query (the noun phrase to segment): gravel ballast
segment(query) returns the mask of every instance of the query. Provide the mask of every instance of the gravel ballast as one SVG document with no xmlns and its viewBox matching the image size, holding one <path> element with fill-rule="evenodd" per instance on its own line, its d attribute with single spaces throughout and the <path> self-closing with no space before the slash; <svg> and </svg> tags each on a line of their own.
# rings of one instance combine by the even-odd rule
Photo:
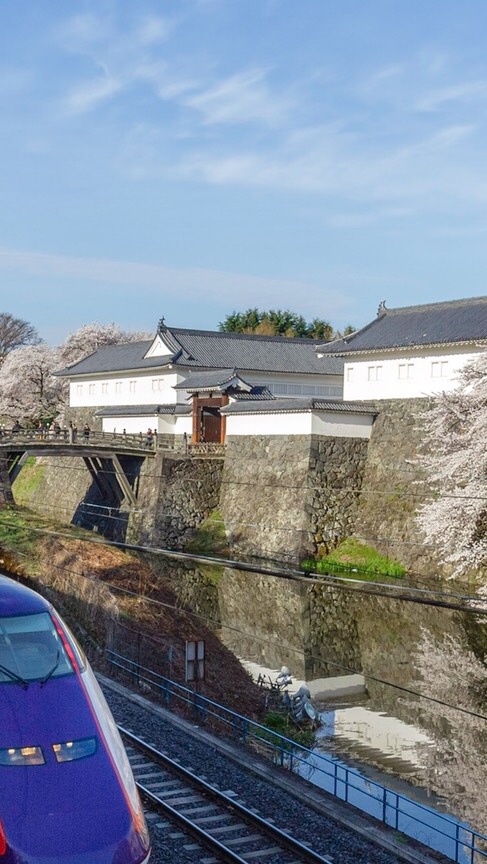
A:
<svg viewBox="0 0 487 864">
<path fill-rule="evenodd" d="M 174 715 L 174 721 L 159 715 L 164 712 L 153 713 L 129 700 L 121 693 L 104 686 L 105 695 L 116 721 L 184 765 L 198 775 L 204 775 L 209 782 L 224 790 L 233 790 L 246 805 L 255 808 L 265 819 L 273 819 L 279 827 L 287 829 L 291 834 L 333 860 L 334 864 L 391 864 L 405 859 L 403 853 L 399 856 L 380 848 L 350 828 L 319 812 L 305 802 L 257 776 L 245 767 L 253 758 L 241 747 L 241 765 L 229 759 L 212 746 L 212 736 L 204 732 L 204 740 L 198 740 L 184 728 L 191 725 Z M 154 847 L 151 864 L 174 861 L 191 863 L 205 858 L 205 853 L 189 840 L 183 841 L 177 831 L 157 827 L 161 820 L 148 818 Z M 417 859 L 411 849 L 411 860 L 427 861 L 418 849 Z M 301 781 L 295 777 L 295 784 L 298 790 Z M 375 825 L 370 831 L 371 835 L 377 832 Z M 167 847 L 174 843 L 173 849 Z"/>
</svg>

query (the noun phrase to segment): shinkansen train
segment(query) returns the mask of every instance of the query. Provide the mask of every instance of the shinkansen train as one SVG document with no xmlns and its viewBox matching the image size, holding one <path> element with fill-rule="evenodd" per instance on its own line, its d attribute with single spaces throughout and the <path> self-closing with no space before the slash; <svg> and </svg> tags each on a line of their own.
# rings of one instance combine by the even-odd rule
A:
<svg viewBox="0 0 487 864">
<path fill-rule="evenodd" d="M 33 591 L 0 574 L 0 864 L 147 864 L 150 857 L 150 842 L 139 796 L 125 751 L 113 718 L 91 668 L 77 642 L 51 604 Z"/>
</svg>

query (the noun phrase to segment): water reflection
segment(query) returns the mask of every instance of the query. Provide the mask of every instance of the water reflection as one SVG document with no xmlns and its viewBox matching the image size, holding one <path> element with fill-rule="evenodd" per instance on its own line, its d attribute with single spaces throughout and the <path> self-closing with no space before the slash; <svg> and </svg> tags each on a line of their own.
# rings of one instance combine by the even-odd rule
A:
<svg viewBox="0 0 487 864">
<path fill-rule="evenodd" d="M 290 668 L 297 684 L 306 682 L 314 696 L 324 689 L 324 680 L 362 675 L 363 685 L 356 693 L 325 693 L 320 707 L 325 722 L 317 735 L 316 750 L 330 753 L 350 764 L 362 765 L 388 786 L 405 781 L 416 795 L 471 825 L 475 830 L 487 834 L 487 788 L 485 781 L 487 762 L 487 623 L 479 616 L 379 597 L 370 597 L 323 586 L 314 586 L 226 569 L 206 587 L 213 617 L 219 618 L 222 640 L 238 657 L 276 672 L 283 664 Z M 194 571 L 190 581 L 196 591 L 200 612 L 204 576 Z M 185 581 L 185 602 L 191 604 L 190 592 Z M 457 590 L 450 582 L 447 590 Z M 462 707 L 463 713 L 450 706 Z"/>
</svg>

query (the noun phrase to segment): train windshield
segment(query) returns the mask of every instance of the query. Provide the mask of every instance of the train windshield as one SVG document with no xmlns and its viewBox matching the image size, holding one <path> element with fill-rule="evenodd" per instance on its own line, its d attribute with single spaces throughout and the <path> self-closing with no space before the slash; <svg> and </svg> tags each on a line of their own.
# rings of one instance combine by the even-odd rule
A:
<svg viewBox="0 0 487 864">
<path fill-rule="evenodd" d="M 0 683 L 15 682 L 23 684 L 35 680 L 45 683 L 51 678 L 73 673 L 73 668 L 49 612 L 43 613 L 0 618 Z"/>
</svg>

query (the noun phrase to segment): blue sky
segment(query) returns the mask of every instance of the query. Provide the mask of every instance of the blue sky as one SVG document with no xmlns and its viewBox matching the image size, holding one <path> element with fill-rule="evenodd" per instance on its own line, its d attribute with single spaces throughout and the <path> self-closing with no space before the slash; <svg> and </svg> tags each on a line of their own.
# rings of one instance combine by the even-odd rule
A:
<svg viewBox="0 0 487 864">
<path fill-rule="evenodd" d="M 309 318 L 324 317 L 338 328 L 371 320 L 381 299 L 390 307 L 486 294 L 487 250 L 487 2 L 481 0 L 277 0 L 1 0 L 0 11 L 0 309 L 30 321 L 52 345 L 83 324 L 94 321 L 153 331 L 161 315 L 172 325 L 213 329 L 232 309 L 291 308 Z"/>
</svg>

